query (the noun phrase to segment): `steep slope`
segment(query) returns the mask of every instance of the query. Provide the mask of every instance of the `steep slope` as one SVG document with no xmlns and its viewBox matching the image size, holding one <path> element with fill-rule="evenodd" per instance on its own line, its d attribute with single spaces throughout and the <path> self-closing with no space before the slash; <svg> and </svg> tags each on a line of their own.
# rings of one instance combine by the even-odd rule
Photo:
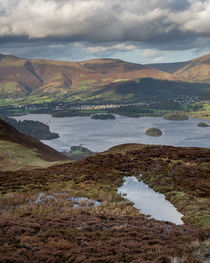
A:
<svg viewBox="0 0 210 263">
<path fill-rule="evenodd" d="M 19 96 L 29 95 L 33 90 L 38 88 L 42 84 L 42 80 L 35 74 L 33 73 L 32 66 L 30 68 L 30 63 L 26 63 L 28 62 L 26 60 L 11 56 L 5 56 L 1 55 L 0 58 L 0 95 L 4 97 Z"/>
<path fill-rule="evenodd" d="M 190 81 L 208 83 L 210 83 L 210 54 L 208 54 L 201 57 L 193 59 L 193 60 L 185 62 L 169 63 L 149 64 L 147 66 L 170 73 L 174 74 L 178 78 L 182 78 L 183 80 Z"/>
<path fill-rule="evenodd" d="M 186 61 L 188 62 L 183 62 L 167 63 L 161 63 L 151 64 L 147 64 L 146 66 L 157 69 L 162 71 L 167 72 L 172 74 L 177 71 L 181 68 L 188 64 L 190 62 Z"/>
<path fill-rule="evenodd" d="M 0 170 L 13 170 L 22 168 L 39 167 L 49 166 L 51 162 L 64 161 L 68 159 L 60 153 L 48 146 L 42 143 L 38 140 L 30 136 L 25 135 L 20 133 L 13 127 L 6 122 L 0 119 L 0 161 L 1 159 L 0 166 Z"/>
<path fill-rule="evenodd" d="M 111 59 L 103 59 L 80 62 L 68 62 L 44 60 L 28 60 L 10 56 L 0 55 L 0 97 L 17 97 L 35 94 L 41 94 L 59 92 L 79 92 L 88 89 L 92 90 L 96 87 L 104 85 L 115 81 L 132 79 L 137 78 L 151 77 L 161 79 L 176 79 L 176 77 L 166 72 L 164 72 L 138 64 L 130 63 L 119 60 Z"/>
<path fill-rule="evenodd" d="M 176 76 L 185 78 L 186 79 L 195 81 L 202 82 L 210 83 L 210 54 L 203 56 L 195 59 L 189 62 L 181 68 L 175 72 L 174 72 Z"/>
</svg>

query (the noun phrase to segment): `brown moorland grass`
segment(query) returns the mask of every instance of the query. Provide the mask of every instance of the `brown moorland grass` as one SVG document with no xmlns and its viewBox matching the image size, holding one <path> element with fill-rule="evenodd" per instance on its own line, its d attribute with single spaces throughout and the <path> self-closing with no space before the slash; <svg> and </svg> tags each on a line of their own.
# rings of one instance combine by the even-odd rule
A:
<svg viewBox="0 0 210 263">
<path fill-rule="evenodd" d="M 159 263 L 176 262 L 204 262 L 209 260 L 209 244 L 208 239 L 210 235 L 208 210 L 209 204 L 210 186 L 209 178 L 210 150 L 198 148 L 180 148 L 165 146 L 150 146 L 133 144 L 114 147 L 103 153 L 72 163 L 64 164 L 44 169 L 38 169 L 30 171 L 0 172 L 0 189 L 1 193 L 0 212 L 0 262 L 117 262 L 155 262 Z M 165 194 L 167 199 L 171 201 L 184 216 L 185 225 L 177 226 L 171 223 L 158 221 L 141 214 L 133 207 L 132 203 L 124 201 L 116 192 L 117 187 L 122 184 L 124 176 L 142 174 L 142 179 L 156 190 Z M 82 204 L 75 208 L 72 201 L 67 201 L 67 197 L 84 197 L 101 202 L 99 206 L 92 205 L 88 207 Z M 41 191 L 45 196 L 55 196 L 40 203 L 34 202 Z"/>
<path fill-rule="evenodd" d="M 201 230 L 195 227 L 187 226 L 176 226 L 173 224 L 165 222 L 159 222 L 153 219 L 147 220 L 142 216 L 115 216 L 106 214 L 96 215 L 81 211 L 77 213 L 70 213 L 64 216 L 60 215 L 40 217 L 26 213 L 19 217 L 7 218 L 0 218 L 1 239 L 0 253 L 1 263 L 10 262 L 79 262 L 162 262 L 171 262 L 171 257 L 182 257 L 186 259 L 185 262 L 195 263 L 200 262 L 197 257 L 193 255 L 193 249 L 191 245 L 192 240 L 205 240 L 208 233 Z M 202 255 L 202 259 L 207 256 Z"/>
</svg>

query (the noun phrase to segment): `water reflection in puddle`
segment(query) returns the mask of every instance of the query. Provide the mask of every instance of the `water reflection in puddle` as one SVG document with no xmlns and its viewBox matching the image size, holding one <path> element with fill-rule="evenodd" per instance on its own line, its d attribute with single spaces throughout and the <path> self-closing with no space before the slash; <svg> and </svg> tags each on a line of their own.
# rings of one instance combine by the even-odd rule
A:
<svg viewBox="0 0 210 263">
<path fill-rule="evenodd" d="M 47 201 L 50 201 L 57 202 L 61 199 L 68 201 L 72 201 L 73 202 L 73 206 L 74 208 L 79 207 L 87 207 L 96 206 L 100 205 L 100 202 L 84 197 L 66 197 L 61 194 L 57 193 L 50 194 L 46 194 L 42 192 L 40 192 L 36 198 L 33 202 L 33 203 L 38 204 L 43 203 Z M 31 200 L 30 202 L 32 202 Z"/>
<path fill-rule="evenodd" d="M 166 200 L 164 195 L 156 192 L 150 188 L 143 181 L 139 182 L 135 177 L 124 177 L 125 181 L 123 185 L 122 186 L 118 188 L 118 193 L 121 193 L 124 197 L 126 193 L 126 199 L 127 199 L 133 202 L 135 207 L 141 211 L 143 213 L 149 215 L 153 218 L 159 220 L 169 221 L 178 225 L 183 223 L 184 222 L 180 219 L 183 215 L 177 211 L 175 207 L 168 201 Z"/>
</svg>

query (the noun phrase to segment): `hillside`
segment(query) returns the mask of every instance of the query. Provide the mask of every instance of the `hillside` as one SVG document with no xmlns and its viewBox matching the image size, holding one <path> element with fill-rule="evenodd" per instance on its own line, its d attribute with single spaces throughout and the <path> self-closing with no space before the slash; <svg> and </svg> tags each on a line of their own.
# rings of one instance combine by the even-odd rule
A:
<svg viewBox="0 0 210 263">
<path fill-rule="evenodd" d="M 31 136 L 39 140 L 50 140 L 54 139 L 59 138 L 59 134 L 51 132 L 48 125 L 43 123 L 44 122 L 30 120 L 18 121 L 15 119 L 13 118 L 3 117 L 1 118 L 14 127 L 21 133 Z"/>
<path fill-rule="evenodd" d="M 207 96 L 209 93 L 209 61 L 210 55 L 209 55 L 187 62 L 153 65 L 144 65 L 126 62 L 121 60 L 113 59 L 98 59 L 80 62 L 70 62 L 47 60 L 34 59 L 30 60 L 9 56 L 0 55 L 0 105 L 4 107 L 13 105 L 17 109 L 21 105 L 37 105 L 43 109 L 47 106 L 50 111 L 61 103 L 67 103 L 83 104 L 90 103 L 95 104 L 99 103 L 126 102 L 143 102 L 149 98 L 156 97 L 161 97 L 164 99 L 180 96 L 198 96 L 202 95 Z M 159 70 L 160 69 L 165 70 L 166 72 Z"/>
<path fill-rule="evenodd" d="M 195 59 L 189 62 L 174 73 L 177 77 L 182 77 L 189 80 L 200 82 L 210 83 L 210 54 L 203 56 Z"/>
<path fill-rule="evenodd" d="M 44 60 L 28 60 L 11 56 L 0 55 L 0 97 L 2 98 L 28 96 L 28 95 L 56 93 L 63 93 L 70 92 L 71 94 L 83 92 L 87 89 L 90 91 L 98 87 L 115 81 L 124 80 L 128 80 L 136 78 L 140 78 L 151 77 L 161 79 L 176 79 L 176 77 L 166 72 L 154 69 L 138 64 L 130 63 L 114 59 L 102 59 L 79 62 L 68 62 Z"/>
<path fill-rule="evenodd" d="M 95 91 L 92 95 L 102 99 L 110 100 L 115 100 L 124 99 L 132 101 L 148 101 L 146 100 L 154 101 L 154 99 L 167 99 L 179 96 L 199 96 L 210 93 L 210 85 L 199 83 L 195 83 L 180 81 L 174 81 L 162 80 L 150 78 L 145 78 L 143 79 L 135 80 L 112 83 L 102 87 L 99 91 Z"/>
<path fill-rule="evenodd" d="M 102 262 L 106 263 L 125 262 L 159 263 L 184 262 L 196 263 L 209 262 L 209 254 L 210 216 L 208 211 L 210 190 L 209 179 L 209 164 L 210 150 L 198 148 L 180 148 L 165 146 L 151 146 L 135 144 L 128 144 L 114 147 L 107 151 L 79 161 L 43 169 L 13 172 L 2 172 L 0 178 L 0 227 L 1 231 L 0 248 L 0 257 L 2 262 L 14 262 L 18 263 L 27 262 L 51 262 L 55 263 L 72 262 Z M 167 199 L 184 215 L 182 219 L 185 224 L 177 225 L 167 221 L 158 221 L 143 214 L 122 196 L 117 193 L 118 186 L 122 185 L 124 176 L 130 176 L 135 175 L 138 180 L 142 180 L 156 191 L 164 193 Z M 86 197 L 88 201 L 82 201 L 81 197 Z"/>
<path fill-rule="evenodd" d="M 20 133 L 13 127 L 6 122 L 0 119 L 0 161 L 1 159 L 0 166 L 0 170 L 8 170 L 25 169 L 29 169 L 33 167 L 45 167 L 53 164 L 50 162 L 63 161 L 67 160 L 67 158 L 55 150 L 48 146 L 42 143 L 38 140 L 34 138 Z"/>
<path fill-rule="evenodd" d="M 201 57 L 193 59 L 193 60 L 185 62 L 169 63 L 148 64 L 147 66 L 173 74 L 179 78 L 181 78 L 188 81 L 201 82 L 206 83 L 210 83 L 210 54 L 208 54 Z"/>
<path fill-rule="evenodd" d="M 146 66 L 160 70 L 166 72 L 173 74 L 174 73 L 181 68 L 188 64 L 190 62 L 176 62 L 174 63 L 163 63 L 147 64 Z"/>
</svg>

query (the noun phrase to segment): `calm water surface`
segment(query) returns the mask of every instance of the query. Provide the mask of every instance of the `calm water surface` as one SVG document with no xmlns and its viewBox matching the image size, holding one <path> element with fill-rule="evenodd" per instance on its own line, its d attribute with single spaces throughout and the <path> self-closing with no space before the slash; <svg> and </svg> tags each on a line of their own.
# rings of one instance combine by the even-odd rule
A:
<svg viewBox="0 0 210 263">
<path fill-rule="evenodd" d="M 210 128 L 205 128 L 197 127 L 197 124 L 204 121 L 210 125 L 210 120 L 203 120 L 192 118 L 185 121 L 173 121 L 165 120 L 160 117 L 151 117 L 131 118 L 117 115 L 115 120 L 95 120 L 88 117 L 76 117 L 54 118 L 47 114 L 30 114 L 14 118 L 18 120 L 34 120 L 41 121 L 49 125 L 51 131 L 59 134 L 61 138 L 49 141 L 42 141 L 46 144 L 60 151 L 69 150 L 70 146 L 83 144 L 83 146 L 87 147 L 91 150 L 100 152 L 108 149 L 113 146 L 126 143 L 132 143 L 155 144 L 165 145 L 184 146 L 189 147 L 193 146 L 210 148 Z M 156 127 L 161 129 L 164 134 L 160 137 L 151 137 L 144 134 L 144 131 L 150 127 Z"/>
<path fill-rule="evenodd" d="M 148 185 L 141 181 L 140 182 L 134 177 L 124 177 L 125 181 L 123 185 L 118 189 L 118 193 L 125 194 L 127 194 L 125 198 L 133 202 L 135 207 L 141 211 L 139 212 L 149 215 L 153 218 L 157 220 L 169 221 L 178 225 L 183 223 L 184 222 L 180 219 L 183 215 L 177 211 L 175 207 L 168 201 L 166 200 L 164 195 L 156 192 L 150 188 L 149 189 Z"/>
</svg>

